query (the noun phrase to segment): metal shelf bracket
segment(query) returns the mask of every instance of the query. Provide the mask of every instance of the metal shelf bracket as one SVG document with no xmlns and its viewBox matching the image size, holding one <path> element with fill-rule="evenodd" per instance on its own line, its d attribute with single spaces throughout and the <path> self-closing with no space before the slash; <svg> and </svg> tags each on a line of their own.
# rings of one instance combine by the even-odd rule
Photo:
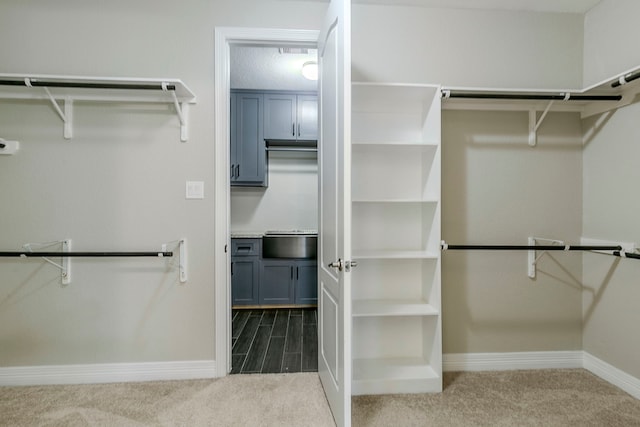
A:
<svg viewBox="0 0 640 427">
<path fill-rule="evenodd" d="M 529 110 L 529 134 L 528 143 L 530 147 L 535 147 L 537 143 L 537 132 L 542 123 L 546 117 L 552 106 L 555 100 L 550 100 L 539 119 L 537 118 L 537 114 L 536 110 Z M 564 101 L 568 101 L 572 95 L 568 92 L 560 95 L 564 95 Z"/>
<path fill-rule="evenodd" d="M 67 257 L 61 257 L 61 264 L 56 263 L 47 257 L 42 257 L 43 260 L 61 270 L 61 284 L 66 286 L 71 283 L 71 258 Z M 70 252 L 71 248 L 71 239 L 64 239 L 66 240 L 38 243 L 28 243 L 23 245 L 23 248 L 29 252 L 33 252 L 32 246 L 41 247 L 46 247 L 61 244 L 61 252 Z"/>
<path fill-rule="evenodd" d="M 163 91 L 167 91 L 171 94 L 176 112 L 177 115 L 180 122 L 180 138 L 181 142 L 186 142 L 188 139 L 188 119 L 189 107 L 188 103 L 180 102 L 177 97 L 175 90 L 169 90 L 167 82 L 163 82 L 161 86 Z"/>
<path fill-rule="evenodd" d="M 537 250 L 528 250 L 528 259 L 527 263 L 528 271 L 528 277 L 532 279 L 536 279 L 537 267 L 537 263 L 547 252 L 546 250 L 541 252 L 537 257 Z M 550 243 L 553 245 L 565 245 L 565 242 L 560 240 L 543 238 L 535 237 L 528 237 L 528 246 L 535 246 L 538 241 L 542 241 Z"/>
</svg>

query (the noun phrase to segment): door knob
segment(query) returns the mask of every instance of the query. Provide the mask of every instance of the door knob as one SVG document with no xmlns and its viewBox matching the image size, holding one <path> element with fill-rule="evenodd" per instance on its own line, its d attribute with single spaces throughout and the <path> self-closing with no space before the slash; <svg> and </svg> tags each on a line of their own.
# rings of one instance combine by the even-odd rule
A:
<svg viewBox="0 0 640 427">
<path fill-rule="evenodd" d="M 328 267 L 334 268 L 338 268 L 339 271 L 342 271 L 345 265 L 343 260 L 339 258 L 338 260 L 328 264 Z"/>
</svg>

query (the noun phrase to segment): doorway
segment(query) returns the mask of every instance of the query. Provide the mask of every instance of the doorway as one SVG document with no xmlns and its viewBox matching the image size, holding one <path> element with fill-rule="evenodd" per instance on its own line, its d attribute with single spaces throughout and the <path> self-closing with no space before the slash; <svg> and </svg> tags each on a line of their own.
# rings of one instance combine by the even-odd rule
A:
<svg viewBox="0 0 640 427">
<path fill-rule="evenodd" d="M 216 32 L 216 117 L 216 141 L 228 141 L 216 144 L 216 216 L 215 220 L 216 266 L 216 344 L 217 376 L 224 376 L 232 371 L 233 317 L 239 315 L 239 311 L 233 311 L 231 307 L 231 268 L 232 206 L 244 203 L 252 204 L 251 199 L 262 199 L 261 206 L 264 201 L 264 194 L 260 195 L 260 190 L 252 190 L 239 191 L 239 196 L 232 201 L 230 152 L 231 118 L 231 55 L 232 49 L 236 47 L 287 47 L 316 49 L 317 31 L 244 29 L 218 28 Z M 251 317 L 260 317 L 259 326 L 273 318 L 273 328 L 280 317 L 286 317 L 273 310 L 266 310 L 262 306 L 247 311 L 237 320 L 245 321 L 245 326 Z M 316 316 L 295 307 L 286 307 L 288 322 L 300 313 L 301 325 L 305 318 L 309 321 Z M 291 157 L 285 154 L 283 159 L 275 164 L 291 163 Z M 247 372 L 254 368 L 249 366 Z M 283 362 L 280 367 L 287 365 Z"/>
</svg>

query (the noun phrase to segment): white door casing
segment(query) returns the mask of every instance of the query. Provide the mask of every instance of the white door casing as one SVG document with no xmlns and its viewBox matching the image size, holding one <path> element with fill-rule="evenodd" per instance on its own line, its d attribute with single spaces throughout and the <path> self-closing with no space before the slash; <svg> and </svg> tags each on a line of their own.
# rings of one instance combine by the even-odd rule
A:
<svg viewBox="0 0 640 427">
<path fill-rule="evenodd" d="M 350 0 L 331 0 L 318 41 L 319 81 L 319 130 L 320 138 L 318 150 L 319 172 L 319 248 L 318 272 L 319 276 L 318 309 L 319 352 L 318 368 L 321 381 L 337 426 L 350 426 L 351 420 L 351 291 L 349 267 L 351 256 L 351 196 L 350 191 L 351 165 L 350 116 L 351 109 L 350 40 Z"/>
</svg>

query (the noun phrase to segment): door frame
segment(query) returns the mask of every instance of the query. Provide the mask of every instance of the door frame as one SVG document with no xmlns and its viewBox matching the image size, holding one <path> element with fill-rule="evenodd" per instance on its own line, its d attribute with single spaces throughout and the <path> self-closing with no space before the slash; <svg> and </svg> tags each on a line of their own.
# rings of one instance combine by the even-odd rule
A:
<svg viewBox="0 0 640 427">
<path fill-rule="evenodd" d="M 215 27 L 215 63 L 214 124 L 215 128 L 214 167 L 215 196 L 214 219 L 214 253 L 215 321 L 215 345 L 216 377 L 224 377 L 231 371 L 231 308 L 230 247 L 230 164 L 229 157 L 230 135 L 230 56 L 230 45 L 251 45 L 306 46 L 316 49 L 319 31 L 311 30 L 228 27 Z"/>
</svg>

